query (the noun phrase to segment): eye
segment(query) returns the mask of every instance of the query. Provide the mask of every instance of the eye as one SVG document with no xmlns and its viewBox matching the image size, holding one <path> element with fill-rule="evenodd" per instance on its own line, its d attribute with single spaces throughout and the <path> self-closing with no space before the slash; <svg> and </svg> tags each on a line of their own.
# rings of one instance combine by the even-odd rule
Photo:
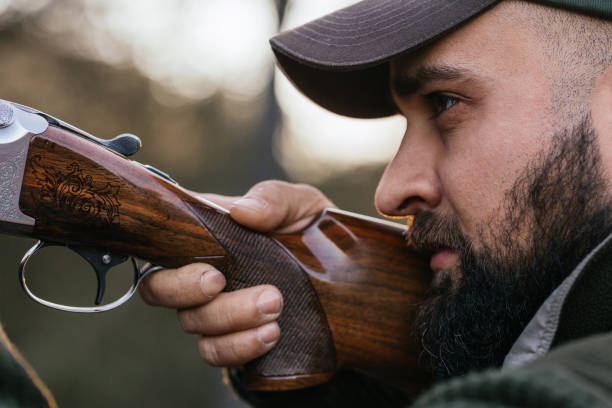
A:
<svg viewBox="0 0 612 408">
<path fill-rule="evenodd" d="M 425 96 L 425 97 L 431 106 L 434 114 L 432 118 L 435 119 L 443 113 L 451 108 L 461 101 L 459 98 L 449 94 L 440 92 L 434 92 Z"/>
</svg>

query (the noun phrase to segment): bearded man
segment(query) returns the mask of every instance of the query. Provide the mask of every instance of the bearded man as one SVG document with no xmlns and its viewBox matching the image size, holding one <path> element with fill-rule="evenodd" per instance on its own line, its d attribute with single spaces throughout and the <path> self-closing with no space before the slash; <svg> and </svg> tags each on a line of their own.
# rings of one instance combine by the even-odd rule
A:
<svg viewBox="0 0 612 408">
<path fill-rule="evenodd" d="M 528 1 L 467 0 L 367 0 L 271 39 L 281 69 L 306 96 L 334 112 L 355 117 L 378 117 L 399 113 L 406 118 L 406 132 L 398 151 L 384 173 L 376 192 L 376 205 L 381 214 L 394 217 L 415 217 L 408 231 L 409 244 L 432 255 L 430 264 L 434 274 L 432 289 L 420 307 L 416 330 L 437 379 L 455 378 L 438 386 L 415 403 L 419 406 L 612 406 L 612 328 L 612 193 L 612 3 L 608 0 L 550 0 Z M 204 360 L 215 366 L 237 367 L 271 349 L 281 334 L 275 320 L 281 315 L 282 295 L 275 287 L 261 286 L 221 294 L 225 281 L 222 273 L 207 265 L 199 264 L 152 274 L 140 292 L 148 303 L 177 308 L 183 329 L 200 336 L 199 349 Z M 312 187 L 268 180 L 255 186 L 242 198 L 206 196 L 231 210 L 233 219 L 258 231 L 298 231 L 331 202 Z M 245 398 L 260 406 L 342 405 L 365 406 L 377 403 L 398 407 L 409 402 L 401 391 L 355 373 L 342 373 L 326 385 L 298 391 L 257 393 L 240 388 L 240 371 L 234 371 L 233 381 Z"/>
</svg>

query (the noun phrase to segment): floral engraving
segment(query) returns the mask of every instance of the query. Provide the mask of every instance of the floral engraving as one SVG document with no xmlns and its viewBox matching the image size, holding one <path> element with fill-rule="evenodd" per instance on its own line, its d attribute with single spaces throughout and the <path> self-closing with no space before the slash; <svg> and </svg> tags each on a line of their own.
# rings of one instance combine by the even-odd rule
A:
<svg viewBox="0 0 612 408">
<path fill-rule="evenodd" d="M 62 214 L 63 217 L 74 218 L 78 221 L 96 225 L 108 225 L 119 222 L 119 210 L 120 204 L 118 200 L 119 186 L 106 182 L 96 182 L 91 175 L 85 175 L 76 162 L 66 166 L 65 170 L 50 166 L 41 165 L 41 155 L 36 155 L 30 159 L 31 167 L 40 187 L 38 194 L 38 206 Z"/>
<path fill-rule="evenodd" d="M 16 169 L 14 163 L 9 162 L 5 162 L 0 164 L 0 192 L 2 192 L 2 200 L 0 200 L 0 210 L 1 214 L 6 215 L 14 209 L 14 203 L 12 199 L 14 195 L 10 190 L 14 183 L 14 179 L 16 175 Z"/>
<path fill-rule="evenodd" d="M 19 170 L 20 168 L 22 173 L 25 161 L 25 150 L 19 149 L 16 153 L 8 152 L 12 157 L 3 157 L 4 161 L 0 162 L 0 219 L 7 221 L 14 221 L 23 222 L 24 217 L 19 209 L 18 204 L 19 195 L 21 188 L 21 178 Z"/>
</svg>

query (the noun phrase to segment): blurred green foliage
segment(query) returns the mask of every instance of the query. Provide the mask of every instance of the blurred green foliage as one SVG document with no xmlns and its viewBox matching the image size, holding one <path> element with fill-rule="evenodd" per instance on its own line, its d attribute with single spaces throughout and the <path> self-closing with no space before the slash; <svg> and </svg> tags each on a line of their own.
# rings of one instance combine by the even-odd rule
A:
<svg viewBox="0 0 612 408">
<path fill-rule="evenodd" d="M 0 98 L 28 105 L 58 117 L 99 137 L 109 138 L 126 131 L 142 137 L 144 147 L 135 159 L 155 166 L 169 173 L 184 186 L 193 190 L 237 195 L 243 193 L 253 184 L 264 179 L 285 177 L 274 159 L 272 143 L 279 116 L 270 86 L 260 99 L 250 104 L 231 102 L 219 95 L 203 102 L 166 106 L 153 97 L 150 82 L 128 67 L 119 69 L 69 56 L 28 34 L 24 28 L 26 20 L 2 26 L 0 77 Z M 206 366 L 197 354 L 196 339 L 181 331 L 174 311 L 148 307 L 137 297 L 121 308 L 104 314 L 80 315 L 49 310 L 26 299 L 17 281 L 17 264 L 32 241 L 21 238 L 0 236 L 0 286 L 0 319 L 9 335 L 46 382 L 62 407 L 126 407 L 131 406 L 162 407 L 234 407 L 243 406 L 223 384 L 219 370 Z M 382 168 L 365 168 L 334 176 L 319 187 L 341 207 L 352 211 L 373 214 L 372 195 Z M 83 268 L 83 264 L 63 255 L 44 263 L 42 272 L 52 278 L 62 270 Z"/>
</svg>

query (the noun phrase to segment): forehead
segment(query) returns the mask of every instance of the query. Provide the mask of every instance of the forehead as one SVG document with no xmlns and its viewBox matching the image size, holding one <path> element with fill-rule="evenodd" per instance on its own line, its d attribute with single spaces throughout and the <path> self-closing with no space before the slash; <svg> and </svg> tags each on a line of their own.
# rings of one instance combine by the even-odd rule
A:
<svg viewBox="0 0 612 408">
<path fill-rule="evenodd" d="M 524 21 L 517 17 L 511 8 L 503 4 L 485 13 L 425 47 L 417 53 L 399 57 L 391 61 L 391 75 L 412 75 L 424 66 L 449 66 L 466 69 L 473 73 L 491 78 L 500 80 L 509 75 L 523 75 L 543 66 L 544 49 L 542 43 L 526 25 Z"/>
</svg>

